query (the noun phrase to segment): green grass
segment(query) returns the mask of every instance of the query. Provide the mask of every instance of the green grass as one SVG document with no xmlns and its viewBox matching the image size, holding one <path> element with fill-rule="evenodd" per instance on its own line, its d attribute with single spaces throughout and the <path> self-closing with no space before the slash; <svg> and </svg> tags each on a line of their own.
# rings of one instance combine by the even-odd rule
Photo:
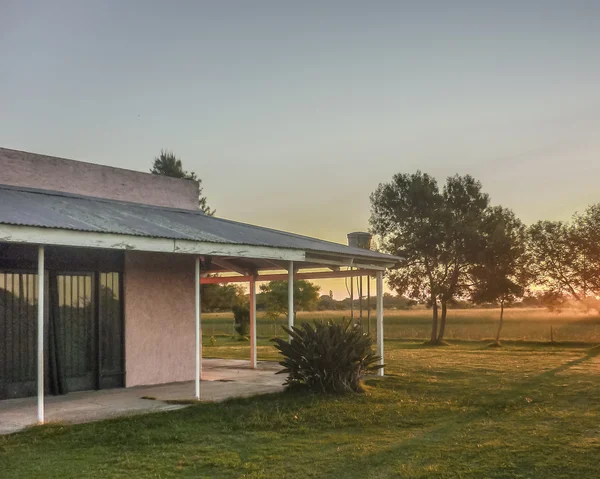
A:
<svg viewBox="0 0 600 479">
<path fill-rule="evenodd" d="M 0 438 L 0 476 L 4 478 L 55 477 L 112 477 L 303 478 L 308 477 L 355 478 L 434 478 L 438 477 L 499 478 L 561 477 L 596 478 L 600 469 L 600 349 L 582 345 L 556 345 L 510 342 L 501 348 L 488 349 L 484 342 L 454 341 L 447 348 L 424 347 L 421 341 L 386 341 L 387 378 L 369 380 L 367 393 L 346 397 L 275 394 L 214 404 L 199 404 L 182 410 L 76 426 L 49 425 Z M 235 350 L 241 342 L 220 337 L 212 351 L 242 357 L 244 350 Z M 274 354 L 267 342 L 260 346 L 264 357 Z"/>
</svg>

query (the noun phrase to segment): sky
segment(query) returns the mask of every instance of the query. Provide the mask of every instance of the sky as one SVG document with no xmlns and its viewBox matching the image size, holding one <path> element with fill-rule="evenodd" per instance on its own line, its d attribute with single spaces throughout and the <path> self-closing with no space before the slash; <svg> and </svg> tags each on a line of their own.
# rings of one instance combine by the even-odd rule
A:
<svg viewBox="0 0 600 479">
<path fill-rule="evenodd" d="M 396 173 L 423 170 L 443 182 L 448 175 L 469 173 L 479 179 L 493 202 L 510 208 L 527 224 L 542 219 L 565 219 L 600 199 L 600 2 L 594 1 L 338 1 L 123 1 L 0 0 L 0 146 L 144 171 L 162 148 L 172 150 L 203 179 L 204 192 L 219 216 L 345 243 L 347 232 L 368 229 L 369 193 Z M 333 288 L 336 299 L 346 296 L 342 281 L 323 281 L 324 293 Z"/>
</svg>

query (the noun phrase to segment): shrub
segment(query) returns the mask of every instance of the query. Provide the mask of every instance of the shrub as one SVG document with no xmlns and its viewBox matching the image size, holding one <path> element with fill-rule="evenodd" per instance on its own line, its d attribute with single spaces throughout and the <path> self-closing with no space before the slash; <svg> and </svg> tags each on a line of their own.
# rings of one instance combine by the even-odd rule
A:
<svg viewBox="0 0 600 479">
<path fill-rule="evenodd" d="M 243 338 L 247 337 L 249 333 L 250 321 L 250 312 L 248 304 L 242 304 L 238 305 L 233 305 L 232 310 L 234 317 L 234 327 L 236 332 Z"/>
<path fill-rule="evenodd" d="M 284 326 L 283 328 L 292 338 L 291 342 L 278 338 L 272 339 L 285 359 L 279 363 L 285 368 L 277 373 L 289 374 L 285 384 L 288 388 L 301 387 L 316 392 L 357 392 L 362 390 L 362 377 L 368 373 L 374 373 L 383 366 L 378 364 L 380 357 L 375 355 L 372 350 L 373 342 L 369 336 L 363 332 L 361 327 L 348 321 L 338 324 L 316 321 L 312 324 L 304 322 L 290 329 Z"/>
</svg>

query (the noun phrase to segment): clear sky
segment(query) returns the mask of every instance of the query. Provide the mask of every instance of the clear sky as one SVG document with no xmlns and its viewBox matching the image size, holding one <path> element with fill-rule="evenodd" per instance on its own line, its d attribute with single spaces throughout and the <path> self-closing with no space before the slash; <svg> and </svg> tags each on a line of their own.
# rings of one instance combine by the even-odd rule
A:
<svg viewBox="0 0 600 479">
<path fill-rule="evenodd" d="M 346 1 L 176 1 L 0 0 L 0 146 L 146 171 L 161 148 L 171 149 L 204 180 L 206 195 L 219 216 L 344 242 L 346 232 L 368 228 L 369 193 L 397 172 L 423 170 L 443 181 L 447 175 L 469 173 L 480 179 L 493 202 L 512 208 L 527 224 L 539 219 L 564 219 L 600 198 L 600 2 L 596 1 Z M 325 291 L 332 287 L 338 299 L 343 295 L 341 283 L 323 282 Z"/>
</svg>

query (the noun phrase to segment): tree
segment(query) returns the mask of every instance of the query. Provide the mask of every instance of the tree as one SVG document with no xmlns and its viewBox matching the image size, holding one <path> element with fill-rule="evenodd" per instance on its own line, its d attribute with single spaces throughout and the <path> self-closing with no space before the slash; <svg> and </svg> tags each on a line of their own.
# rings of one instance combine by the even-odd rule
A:
<svg viewBox="0 0 600 479">
<path fill-rule="evenodd" d="M 543 288 L 548 297 L 557 298 L 566 295 L 583 304 L 593 301 L 600 293 L 600 203 L 587 208 L 584 213 L 574 215 L 571 222 L 551 221 L 540 221 L 531 226 L 528 230 L 528 250 L 532 260 L 532 271 L 536 284 Z"/>
<path fill-rule="evenodd" d="M 573 216 L 571 240 L 574 244 L 573 248 L 580 253 L 577 258 L 578 264 L 574 266 L 580 274 L 581 294 L 586 301 L 591 296 L 595 298 L 600 294 L 600 203 L 588 207 L 582 215 L 577 213 Z"/>
<path fill-rule="evenodd" d="M 481 247 L 477 249 L 477 259 L 471 266 L 469 273 L 472 285 L 471 294 L 471 300 L 475 303 L 487 303 L 491 302 L 500 304 L 500 318 L 495 340 L 495 344 L 499 345 L 505 305 L 523 297 L 527 280 L 527 268 L 525 250 L 526 231 L 524 226 L 511 210 L 499 206 L 489 208 L 485 215 L 481 230 Z"/>
<path fill-rule="evenodd" d="M 444 272 L 442 279 L 440 299 L 441 305 L 441 319 L 437 342 L 441 344 L 444 335 L 448 304 L 454 301 L 456 296 L 464 296 L 467 292 L 467 279 L 468 269 L 475 259 L 481 247 L 481 232 L 485 215 L 489 207 L 489 196 L 482 192 L 482 184 L 469 175 L 462 176 L 456 175 L 447 179 L 443 192 L 444 206 L 446 210 L 444 217 L 446 221 L 445 225 L 445 244 L 443 250 Z"/>
<path fill-rule="evenodd" d="M 210 208 L 207 204 L 207 198 L 202 195 L 203 189 L 202 184 L 202 180 L 198 178 L 195 172 L 189 172 L 183 169 L 183 165 L 181 159 L 177 158 L 173 152 L 166 150 L 161 150 L 160 155 L 154 159 L 153 165 L 150 171 L 153 174 L 196 181 L 198 188 L 199 208 L 206 214 L 211 216 L 215 214 L 215 210 Z"/>
<path fill-rule="evenodd" d="M 319 299 L 317 309 L 320 310 L 335 310 L 336 308 L 337 303 L 331 296 L 327 295 L 321 295 Z"/>
<path fill-rule="evenodd" d="M 539 221 L 528 228 L 528 250 L 532 259 L 532 273 L 537 284 L 546 290 L 558 293 L 568 291 L 575 299 L 579 299 L 581 285 L 579 280 L 580 276 L 575 266 L 580 262 L 576 261 L 578 254 L 572 241 L 572 229 L 569 224 L 559 221 Z"/>
<path fill-rule="evenodd" d="M 540 305 L 545 307 L 551 312 L 556 313 L 560 313 L 563 309 L 569 305 L 569 297 L 565 294 L 560 292 L 552 291 L 543 291 L 545 292 L 538 293 L 537 296 Z"/>
<path fill-rule="evenodd" d="M 388 283 L 397 293 L 429 304 L 432 308 L 432 320 L 431 343 L 437 342 L 438 316 L 437 297 L 440 291 L 440 282 L 439 273 L 442 268 L 444 210 L 443 205 L 444 201 L 434 178 L 419 171 L 414 174 L 396 174 L 390 183 L 380 184 L 375 192 L 371 194 L 371 211 L 370 224 L 373 233 L 379 236 L 380 249 L 388 253 L 397 255 L 402 258 L 399 268 L 388 271 Z"/>
<path fill-rule="evenodd" d="M 379 238 L 380 247 L 384 251 L 404 258 L 398 268 L 390 271 L 388 275 L 388 283 L 399 294 L 426 303 L 432 307 L 431 344 L 440 344 L 444 337 L 448 302 L 465 291 L 467 268 L 479 243 L 479 231 L 484 213 L 489 204 L 489 197 L 481 191 L 481 184 L 470 176 L 455 176 L 448 178 L 442 192 L 433 177 L 419 171 L 414 174 L 396 174 L 390 183 L 380 184 L 371 197 L 371 229 Z M 441 304 L 441 320 L 438 325 L 438 299 Z"/>
<path fill-rule="evenodd" d="M 234 306 L 242 303 L 245 296 L 244 288 L 240 285 L 230 284 L 201 284 L 201 307 L 203 311 L 226 311 L 231 310 Z"/>
<path fill-rule="evenodd" d="M 272 281 L 267 284 L 260 284 L 260 290 L 264 296 L 265 306 L 268 314 L 275 318 L 283 314 L 287 314 L 288 308 L 288 281 Z M 296 280 L 294 283 L 294 311 L 305 310 L 314 310 L 317 306 L 319 299 L 319 294 L 320 286 L 304 280 Z"/>
<path fill-rule="evenodd" d="M 389 309 L 406 310 L 417 303 L 415 301 L 400 295 L 393 295 L 389 293 L 384 293 L 383 298 L 383 303 L 384 309 Z M 372 304 L 371 307 L 375 310 L 376 305 Z"/>
</svg>

